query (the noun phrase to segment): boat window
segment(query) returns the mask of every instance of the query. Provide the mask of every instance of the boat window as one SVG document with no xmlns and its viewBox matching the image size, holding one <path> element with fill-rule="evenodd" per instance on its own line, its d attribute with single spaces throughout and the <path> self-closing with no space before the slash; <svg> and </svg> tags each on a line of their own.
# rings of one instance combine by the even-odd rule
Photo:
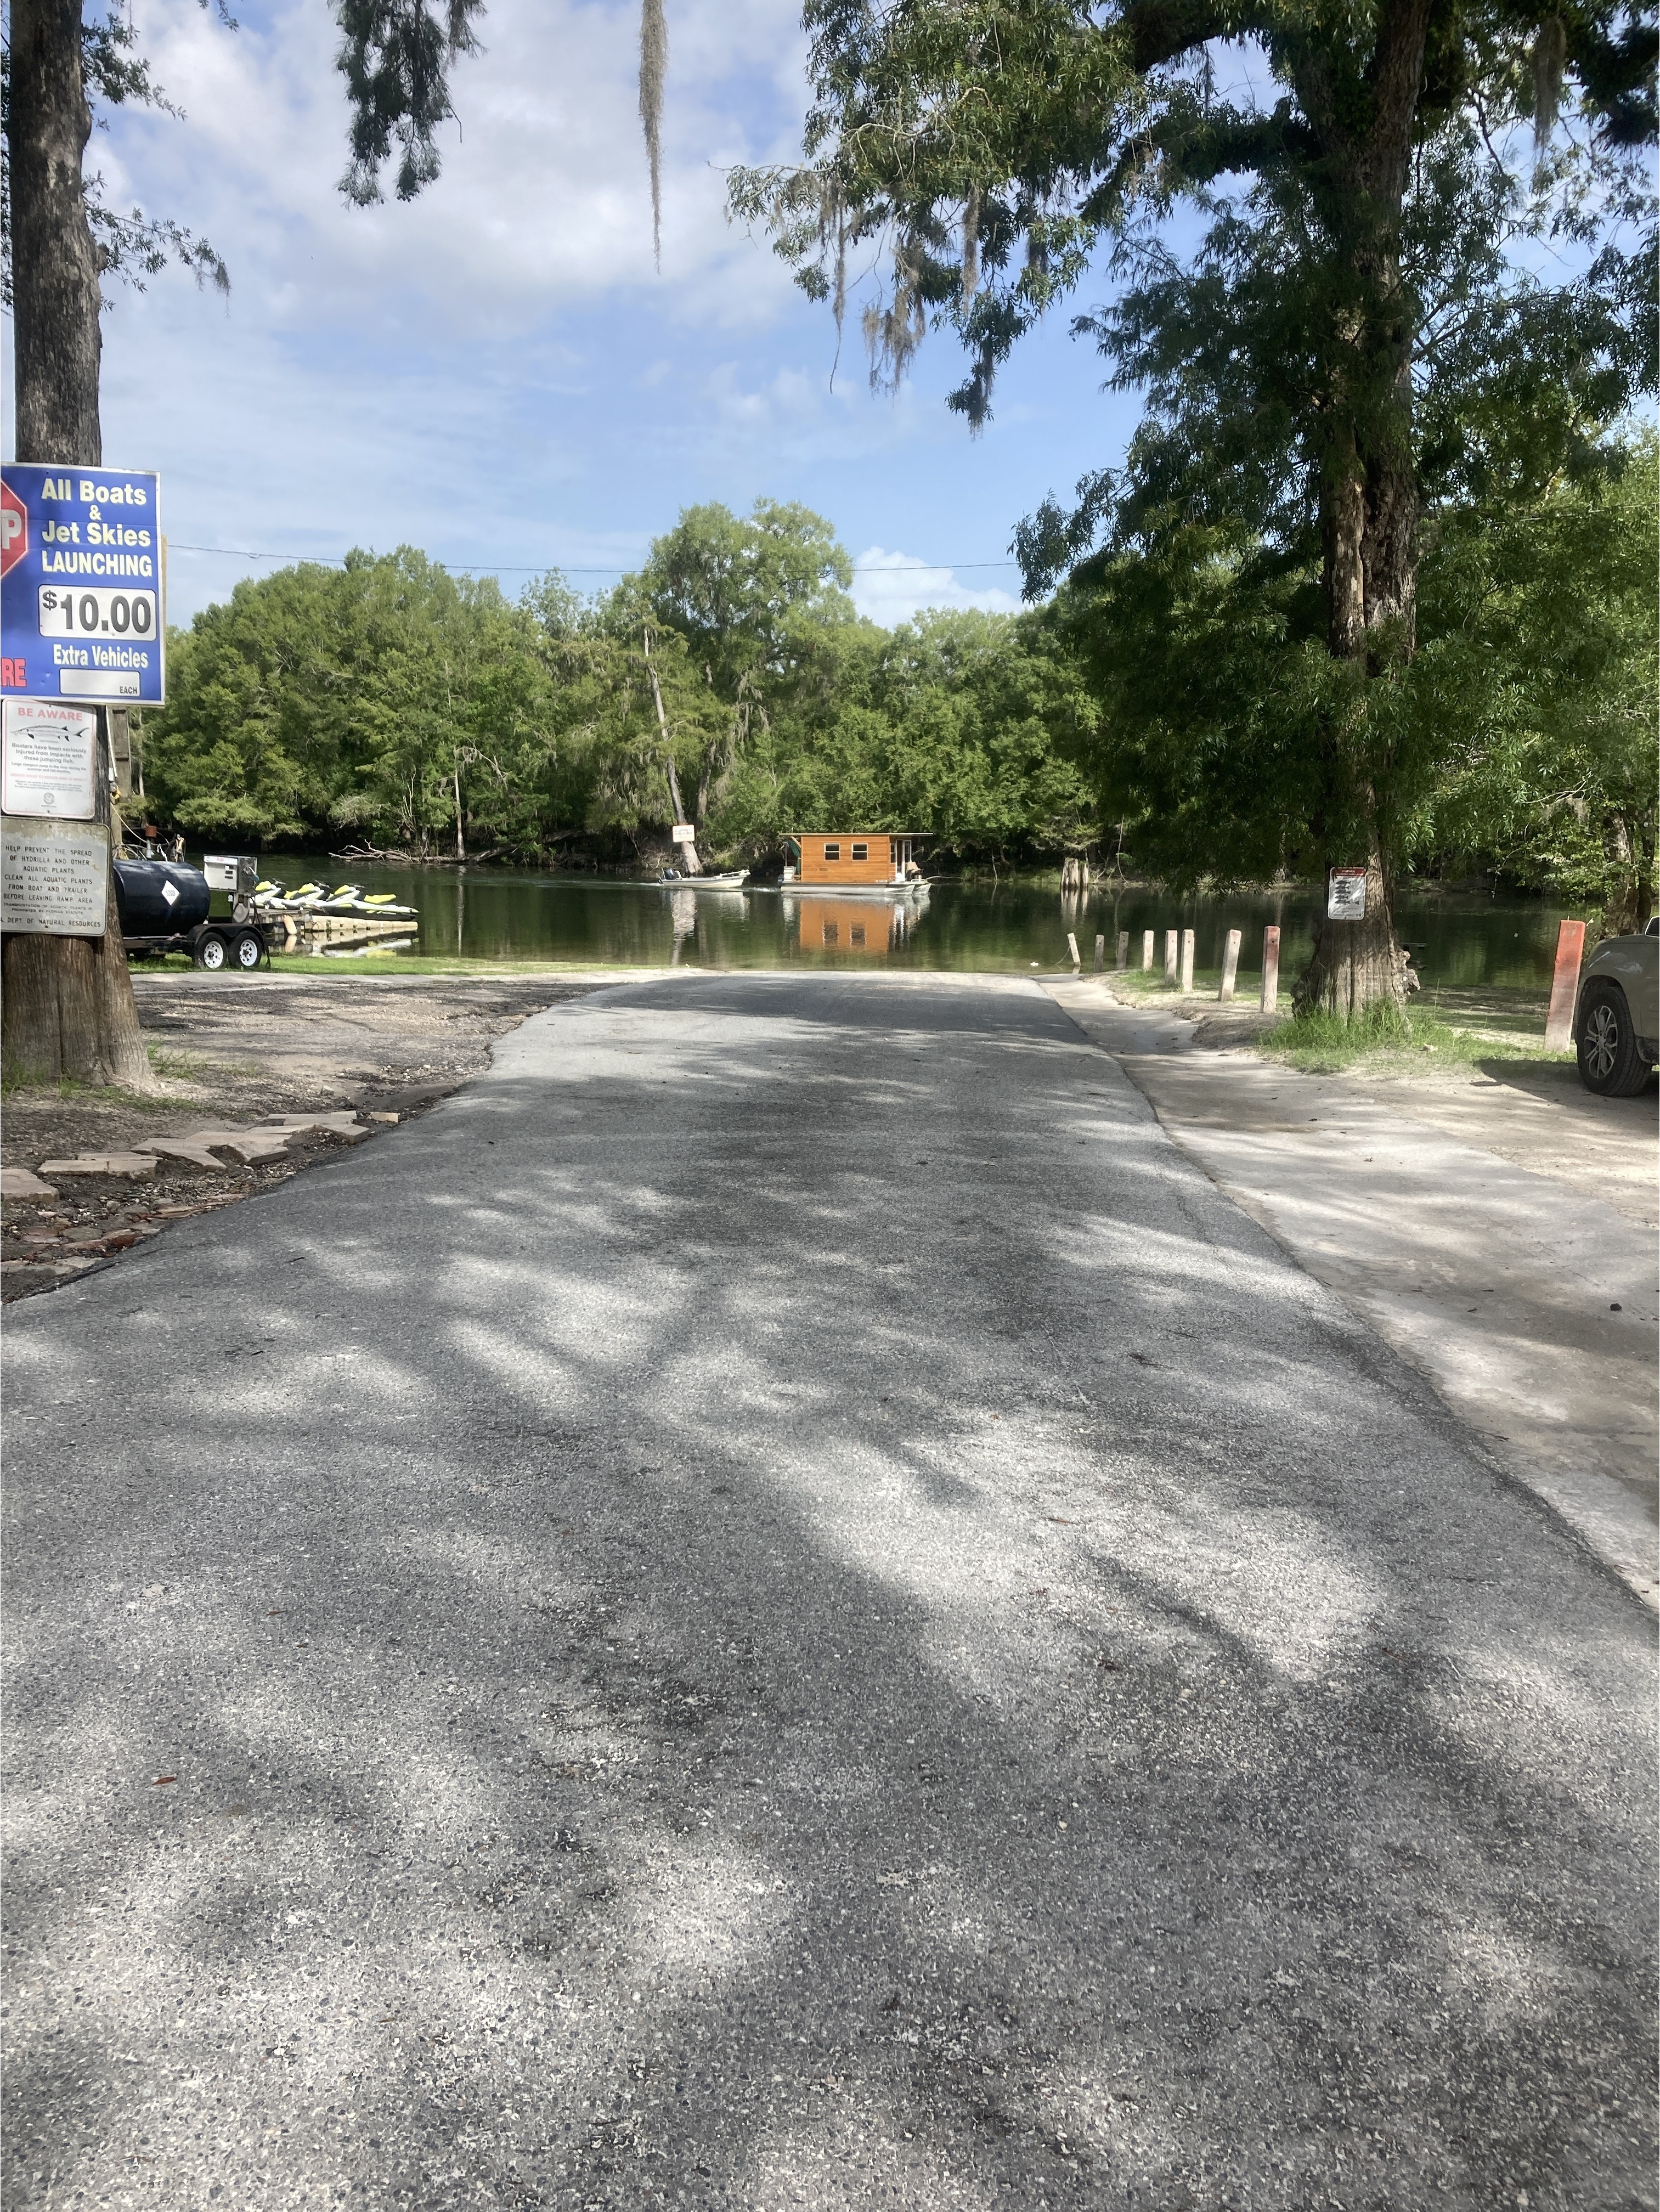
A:
<svg viewBox="0 0 1660 2212">
<path fill-rule="evenodd" d="M 839 842 L 826 842 L 824 846 L 824 857 L 826 861 L 836 861 L 841 859 L 841 847 Z"/>
<path fill-rule="evenodd" d="M 851 857 L 854 861 L 861 861 L 868 859 L 868 846 L 865 843 L 854 842 L 851 848 Z"/>
</svg>

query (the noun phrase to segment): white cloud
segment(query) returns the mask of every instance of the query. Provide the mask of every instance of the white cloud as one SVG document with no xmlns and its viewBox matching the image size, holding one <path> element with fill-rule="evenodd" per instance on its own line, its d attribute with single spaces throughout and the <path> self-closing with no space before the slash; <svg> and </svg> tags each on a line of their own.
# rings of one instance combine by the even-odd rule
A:
<svg viewBox="0 0 1660 2212">
<path fill-rule="evenodd" d="M 232 267 L 237 312 L 283 325 L 359 313 L 365 292 L 402 295 L 409 323 L 465 314 L 493 336 L 537 322 L 552 305 L 624 288 L 669 293 L 694 319 L 741 325 L 775 313 L 790 289 L 784 268 L 725 222 L 723 170 L 735 161 L 787 155 L 803 108 L 802 41 L 792 0 L 684 0 L 674 11 L 665 122 L 663 276 L 652 264 L 647 168 L 636 108 L 637 5 L 497 0 L 484 20 L 484 52 L 455 64 L 451 86 L 459 121 L 440 131 L 443 174 L 412 204 L 351 209 L 336 189 L 345 163 L 347 111 L 330 13 L 312 0 L 290 0 L 233 33 L 193 0 L 146 0 L 138 27 L 157 78 L 188 118 L 122 113 L 92 155 L 120 204 L 136 198 L 208 234 Z"/>
<path fill-rule="evenodd" d="M 958 581 L 953 570 L 927 564 L 919 557 L 872 546 L 856 557 L 853 596 L 860 614 L 885 627 L 893 627 L 925 609 L 976 609 L 990 612 L 1018 612 L 1021 603 L 1015 592 L 996 586 L 970 586 Z"/>
<path fill-rule="evenodd" d="M 1099 457 L 1093 436 L 1080 453 L 1078 394 L 1051 395 L 1054 364 L 1010 373 L 995 435 L 973 447 L 941 401 L 959 366 L 946 338 L 932 344 L 896 401 L 871 396 L 852 331 L 839 357 L 829 312 L 806 304 L 768 246 L 725 222 L 723 170 L 736 160 L 787 160 L 798 145 L 806 93 L 799 0 L 672 0 L 665 135 L 663 273 L 652 265 L 648 185 L 636 106 L 638 0 L 492 0 L 483 26 L 487 51 L 457 65 L 441 178 L 413 203 L 356 210 L 339 198 L 348 119 L 330 9 L 319 0 L 246 0 L 234 33 L 194 0 L 136 0 L 141 45 L 186 119 L 119 110 L 90 149 L 112 204 L 172 218 L 210 238 L 232 270 L 229 302 L 170 270 L 142 294 L 115 288 L 104 323 L 102 419 L 110 463 L 161 470 L 174 620 L 276 566 L 224 549 L 325 558 L 408 542 L 452 564 L 494 568 L 511 590 L 532 568 L 561 565 L 581 588 L 599 588 L 692 502 L 719 499 L 741 514 L 760 495 L 804 500 L 859 541 L 900 538 L 961 553 L 997 550 L 1013 519 Z M 939 571 L 873 544 L 857 603 L 885 624 L 927 606 L 1015 607 L 1013 570 Z M 1079 393 L 1093 393 L 1093 367 L 1073 370 Z"/>
</svg>

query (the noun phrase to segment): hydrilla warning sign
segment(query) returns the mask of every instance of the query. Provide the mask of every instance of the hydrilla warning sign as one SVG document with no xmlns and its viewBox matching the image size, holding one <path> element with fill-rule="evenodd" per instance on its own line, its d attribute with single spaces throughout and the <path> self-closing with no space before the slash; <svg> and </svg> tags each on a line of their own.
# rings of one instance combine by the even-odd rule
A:
<svg viewBox="0 0 1660 2212">
<path fill-rule="evenodd" d="M 9 823 L 0 833 L 0 929 L 38 934 L 97 937 L 104 935 L 110 866 L 107 836 L 101 830 L 39 822 L 23 829 Z"/>
<path fill-rule="evenodd" d="M 0 477 L 0 695 L 103 703 L 160 704 L 165 695 L 158 477 L 154 473 L 7 462 Z"/>
</svg>

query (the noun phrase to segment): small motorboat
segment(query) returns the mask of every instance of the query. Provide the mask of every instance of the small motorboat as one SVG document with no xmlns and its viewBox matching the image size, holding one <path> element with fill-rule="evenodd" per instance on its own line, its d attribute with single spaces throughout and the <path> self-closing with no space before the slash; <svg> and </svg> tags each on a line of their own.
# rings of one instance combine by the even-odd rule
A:
<svg viewBox="0 0 1660 2212">
<path fill-rule="evenodd" d="M 671 870 L 664 870 L 657 879 L 660 884 L 675 889 L 731 890 L 739 889 L 747 882 L 749 872 L 745 869 L 693 876 L 681 875 Z"/>
</svg>

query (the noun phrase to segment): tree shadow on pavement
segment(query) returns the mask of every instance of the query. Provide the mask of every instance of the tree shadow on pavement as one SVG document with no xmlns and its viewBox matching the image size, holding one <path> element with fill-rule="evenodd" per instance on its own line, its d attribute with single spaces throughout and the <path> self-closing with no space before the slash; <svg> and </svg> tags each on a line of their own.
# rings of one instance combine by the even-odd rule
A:
<svg viewBox="0 0 1660 2212">
<path fill-rule="evenodd" d="M 21 1993 L 9 2100 L 14 2203 L 144 2185 L 167 2203 L 488 2205 L 976 2203 L 1395 2207 L 1638 2203 L 1652 2172 L 1645 2037 L 1653 2000 L 1649 1623 L 1545 1512 L 1475 1459 L 1433 1396 L 1171 1148 L 1136 1092 L 1037 995 L 837 991 L 703 981 L 587 1002 L 520 1033 L 493 1077 L 388 1141 L 219 1218 L 31 1314 L 13 1347 L 13 1607 L 11 1927 Z M 119 1394 L 125 1432 L 89 1418 L 94 1373 Z"/>
</svg>

